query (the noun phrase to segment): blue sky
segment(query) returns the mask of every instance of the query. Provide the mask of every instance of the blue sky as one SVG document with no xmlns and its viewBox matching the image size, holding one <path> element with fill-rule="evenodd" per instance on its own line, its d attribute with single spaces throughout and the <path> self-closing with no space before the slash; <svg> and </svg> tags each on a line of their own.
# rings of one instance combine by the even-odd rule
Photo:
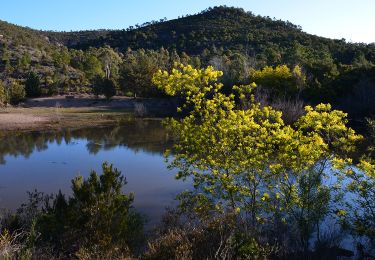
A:
<svg viewBox="0 0 375 260">
<path fill-rule="evenodd" d="M 229 1 L 219 0 L 127 0 L 1 0 L 0 11 L 0 19 L 13 23 L 37 29 L 64 31 L 90 29 L 122 29 L 132 25 L 162 18 L 174 19 L 181 15 L 196 13 L 211 6 L 222 5 L 241 7 L 248 11 L 265 16 L 275 17 L 278 19 L 287 20 L 302 26 L 303 30 L 309 33 L 332 38 L 345 38 L 349 41 L 370 43 L 375 41 L 375 0 L 233 0 Z"/>
</svg>

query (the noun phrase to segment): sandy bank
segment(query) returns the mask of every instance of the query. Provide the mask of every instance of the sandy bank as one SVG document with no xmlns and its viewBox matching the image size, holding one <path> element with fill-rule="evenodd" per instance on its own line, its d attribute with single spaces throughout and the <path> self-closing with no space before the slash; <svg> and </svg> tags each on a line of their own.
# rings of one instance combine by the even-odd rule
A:
<svg viewBox="0 0 375 260">
<path fill-rule="evenodd" d="M 29 99 L 17 107 L 12 107 L 0 108 L 0 131 L 21 130 L 32 130 L 70 127 L 91 126 L 116 123 L 121 121 L 124 117 L 128 117 L 133 115 L 154 117 L 155 115 L 164 116 L 175 112 L 175 104 L 169 99 L 136 99 L 124 97 L 116 97 L 109 101 L 102 99 L 97 99 L 92 96 L 76 96 L 68 98 L 64 96 L 49 97 Z"/>
</svg>

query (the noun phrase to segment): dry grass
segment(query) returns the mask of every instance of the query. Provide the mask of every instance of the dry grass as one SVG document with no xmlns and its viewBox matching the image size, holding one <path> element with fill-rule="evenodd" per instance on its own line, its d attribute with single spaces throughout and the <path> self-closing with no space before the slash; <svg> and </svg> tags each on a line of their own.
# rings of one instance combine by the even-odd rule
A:
<svg viewBox="0 0 375 260">
<path fill-rule="evenodd" d="M 118 122 L 122 118 L 128 116 L 132 112 L 126 109 L 111 109 L 97 108 L 93 107 L 89 108 L 81 107 L 83 108 L 65 108 L 56 106 L 56 107 L 47 108 L 43 107 L 27 108 L 5 108 L 0 111 L 0 130 L 6 131 L 13 130 L 31 130 L 50 129 L 68 127 L 77 127 L 86 126 L 103 125 Z"/>
<path fill-rule="evenodd" d="M 0 259 L 15 259 L 15 256 L 20 253 L 23 248 L 23 245 L 18 242 L 21 238 L 25 236 L 24 232 L 19 232 L 14 234 L 10 234 L 8 231 L 4 231 L 0 236 Z"/>
</svg>

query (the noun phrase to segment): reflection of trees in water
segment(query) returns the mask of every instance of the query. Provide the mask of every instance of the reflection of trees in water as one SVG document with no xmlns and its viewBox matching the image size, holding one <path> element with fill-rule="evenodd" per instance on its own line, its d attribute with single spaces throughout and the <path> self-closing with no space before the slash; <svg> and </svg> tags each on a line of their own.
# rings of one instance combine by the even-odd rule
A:
<svg viewBox="0 0 375 260">
<path fill-rule="evenodd" d="M 87 148 L 90 153 L 95 154 L 101 150 L 109 150 L 117 146 L 125 146 L 131 149 L 154 153 L 163 153 L 169 142 L 166 132 L 159 121 L 153 120 L 135 120 L 127 123 L 122 126 L 104 128 L 98 131 L 88 131 L 87 135 L 83 136 L 88 139 Z"/>
<path fill-rule="evenodd" d="M 95 154 L 102 150 L 109 150 L 119 146 L 127 147 L 133 150 L 161 154 L 170 143 L 168 136 L 160 121 L 156 120 L 131 120 L 119 126 L 73 129 L 58 130 L 45 132 L 12 133 L 6 134 L 0 139 L 0 163 L 5 164 L 4 157 L 8 155 L 16 157 L 21 155 L 27 158 L 35 151 L 42 151 L 47 149 L 50 143 L 55 142 L 60 145 L 63 142 L 70 144 L 75 139 L 86 139 L 88 142 L 86 146 L 90 154 Z"/>
</svg>

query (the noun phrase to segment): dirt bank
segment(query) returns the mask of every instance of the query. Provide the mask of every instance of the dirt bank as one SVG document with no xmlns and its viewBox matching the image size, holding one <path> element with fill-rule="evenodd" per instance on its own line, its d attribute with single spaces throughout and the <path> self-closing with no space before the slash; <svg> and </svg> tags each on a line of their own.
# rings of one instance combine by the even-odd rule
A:
<svg viewBox="0 0 375 260">
<path fill-rule="evenodd" d="M 0 131 L 21 130 L 27 130 L 50 129 L 68 127 L 93 126 L 117 123 L 124 119 L 131 116 L 150 117 L 161 117 L 173 114 L 175 110 L 175 103 L 169 99 L 136 99 L 124 97 L 116 97 L 109 101 L 102 99 L 97 99 L 91 96 L 56 96 L 53 97 L 29 99 L 17 107 L 12 107 L 0 108 Z"/>
</svg>

